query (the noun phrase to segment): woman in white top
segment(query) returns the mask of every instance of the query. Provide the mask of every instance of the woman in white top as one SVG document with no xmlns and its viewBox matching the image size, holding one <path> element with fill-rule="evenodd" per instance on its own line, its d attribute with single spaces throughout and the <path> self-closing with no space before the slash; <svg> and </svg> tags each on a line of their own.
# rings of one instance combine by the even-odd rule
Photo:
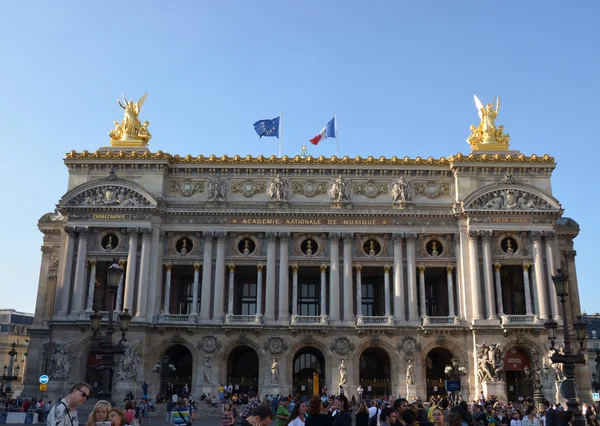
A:
<svg viewBox="0 0 600 426">
<path fill-rule="evenodd" d="M 522 423 L 520 413 L 516 410 L 514 411 L 513 411 L 510 423 L 510 426 L 522 426 Z"/>
<path fill-rule="evenodd" d="M 307 406 L 305 402 L 300 402 L 295 405 L 293 409 L 288 418 L 288 422 L 287 422 L 286 426 L 304 426 L 305 420 L 306 418 Z"/>
<path fill-rule="evenodd" d="M 533 406 L 528 406 L 525 413 L 526 414 L 522 421 L 522 426 L 541 426 L 540 420 L 536 417 L 537 411 L 537 409 Z"/>
</svg>

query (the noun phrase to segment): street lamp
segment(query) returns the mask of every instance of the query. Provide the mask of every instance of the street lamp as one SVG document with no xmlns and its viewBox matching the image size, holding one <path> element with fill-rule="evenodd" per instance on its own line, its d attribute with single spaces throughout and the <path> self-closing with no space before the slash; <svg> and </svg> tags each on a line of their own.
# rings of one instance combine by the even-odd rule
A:
<svg viewBox="0 0 600 426">
<path fill-rule="evenodd" d="M 556 275 L 552 275 L 552 279 L 556 290 L 556 294 L 560 300 L 562 308 L 564 349 L 561 355 L 555 348 L 555 342 L 557 335 L 557 328 L 558 324 L 553 320 L 548 320 L 545 324 L 551 344 L 551 348 L 554 352 L 551 358 L 552 362 L 563 364 L 563 370 L 565 378 L 564 385 L 565 396 L 567 399 L 567 411 L 574 413 L 574 426 L 584 426 L 586 422 L 579 408 L 579 402 L 576 396 L 575 383 L 575 368 L 576 364 L 586 364 L 585 355 L 582 352 L 586 337 L 586 326 L 579 315 L 573 326 L 580 348 L 577 352 L 571 346 L 571 341 L 566 321 L 567 317 L 566 308 L 566 298 L 569 292 L 569 284 L 567 272 L 562 268 L 558 268 Z"/>
<path fill-rule="evenodd" d="M 11 349 L 8 353 L 9 357 L 9 365 L 4 365 L 3 369 L 3 373 L 0 377 L 0 393 L 3 401 L 12 394 L 12 381 L 19 381 L 20 366 L 17 365 L 16 368 L 13 368 L 16 358 L 17 354 L 16 347 L 16 343 L 12 342 Z M 15 373 L 13 376 L 13 372 Z"/>
<path fill-rule="evenodd" d="M 598 392 L 600 385 L 599 380 L 600 382 L 600 349 L 596 347 L 595 354 L 596 352 L 595 365 L 595 370 L 596 370 L 592 375 L 594 383 L 595 391 Z"/>
<path fill-rule="evenodd" d="M 102 387 L 98 395 L 100 399 L 111 400 L 112 382 L 113 371 L 116 366 L 115 361 L 115 355 L 124 354 L 124 349 L 123 342 L 126 341 L 125 334 L 129 327 L 131 315 L 126 308 L 119 316 L 122 338 L 119 342 L 115 344 L 112 337 L 115 330 L 113 323 L 113 317 L 115 294 L 118 288 L 121 277 L 124 271 L 120 266 L 117 259 L 114 259 L 112 264 L 107 267 L 107 286 L 110 293 L 108 315 L 108 320 L 105 338 L 101 339 L 97 334 L 101 327 L 102 323 L 102 314 L 96 311 L 90 315 L 90 327 L 93 333 L 94 344 L 91 349 L 96 353 L 101 354 L 102 358 L 100 366 L 102 370 Z"/>
</svg>

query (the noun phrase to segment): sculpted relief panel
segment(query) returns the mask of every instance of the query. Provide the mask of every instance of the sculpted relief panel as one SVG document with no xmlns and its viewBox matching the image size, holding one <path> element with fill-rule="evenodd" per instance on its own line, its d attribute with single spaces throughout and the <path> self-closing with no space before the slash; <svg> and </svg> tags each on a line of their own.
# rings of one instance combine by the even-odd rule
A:
<svg viewBox="0 0 600 426">
<path fill-rule="evenodd" d="M 143 195 L 132 189 L 117 185 L 103 185 L 84 191 L 67 201 L 66 206 L 100 206 L 123 207 L 129 206 L 132 207 L 141 207 L 150 206 L 151 204 Z"/>
<path fill-rule="evenodd" d="M 545 210 L 554 208 L 549 203 L 543 200 L 538 196 L 527 191 L 514 189 L 499 189 L 480 196 L 471 203 L 465 208 L 474 209 L 505 210 Z"/>
</svg>

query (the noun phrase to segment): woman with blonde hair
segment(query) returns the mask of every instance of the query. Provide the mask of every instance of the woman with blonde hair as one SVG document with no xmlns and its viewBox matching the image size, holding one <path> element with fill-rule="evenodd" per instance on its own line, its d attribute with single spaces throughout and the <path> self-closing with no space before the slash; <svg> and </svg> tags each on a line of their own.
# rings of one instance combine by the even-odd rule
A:
<svg viewBox="0 0 600 426">
<path fill-rule="evenodd" d="M 112 407 L 111 403 L 105 400 L 99 400 L 94 406 L 88 417 L 87 426 L 96 426 L 96 422 L 104 422 L 108 421 L 108 415 Z"/>
</svg>

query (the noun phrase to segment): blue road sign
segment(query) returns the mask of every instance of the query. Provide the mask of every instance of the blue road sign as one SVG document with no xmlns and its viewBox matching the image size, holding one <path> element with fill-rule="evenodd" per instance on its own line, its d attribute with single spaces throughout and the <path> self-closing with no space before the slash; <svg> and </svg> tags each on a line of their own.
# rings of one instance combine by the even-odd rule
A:
<svg viewBox="0 0 600 426">
<path fill-rule="evenodd" d="M 41 384 L 47 384 L 49 381 L 49 377 L 46 375 L 42 375 L 41 377 L 40 375 L 39 382 Z"/>
</svg>

